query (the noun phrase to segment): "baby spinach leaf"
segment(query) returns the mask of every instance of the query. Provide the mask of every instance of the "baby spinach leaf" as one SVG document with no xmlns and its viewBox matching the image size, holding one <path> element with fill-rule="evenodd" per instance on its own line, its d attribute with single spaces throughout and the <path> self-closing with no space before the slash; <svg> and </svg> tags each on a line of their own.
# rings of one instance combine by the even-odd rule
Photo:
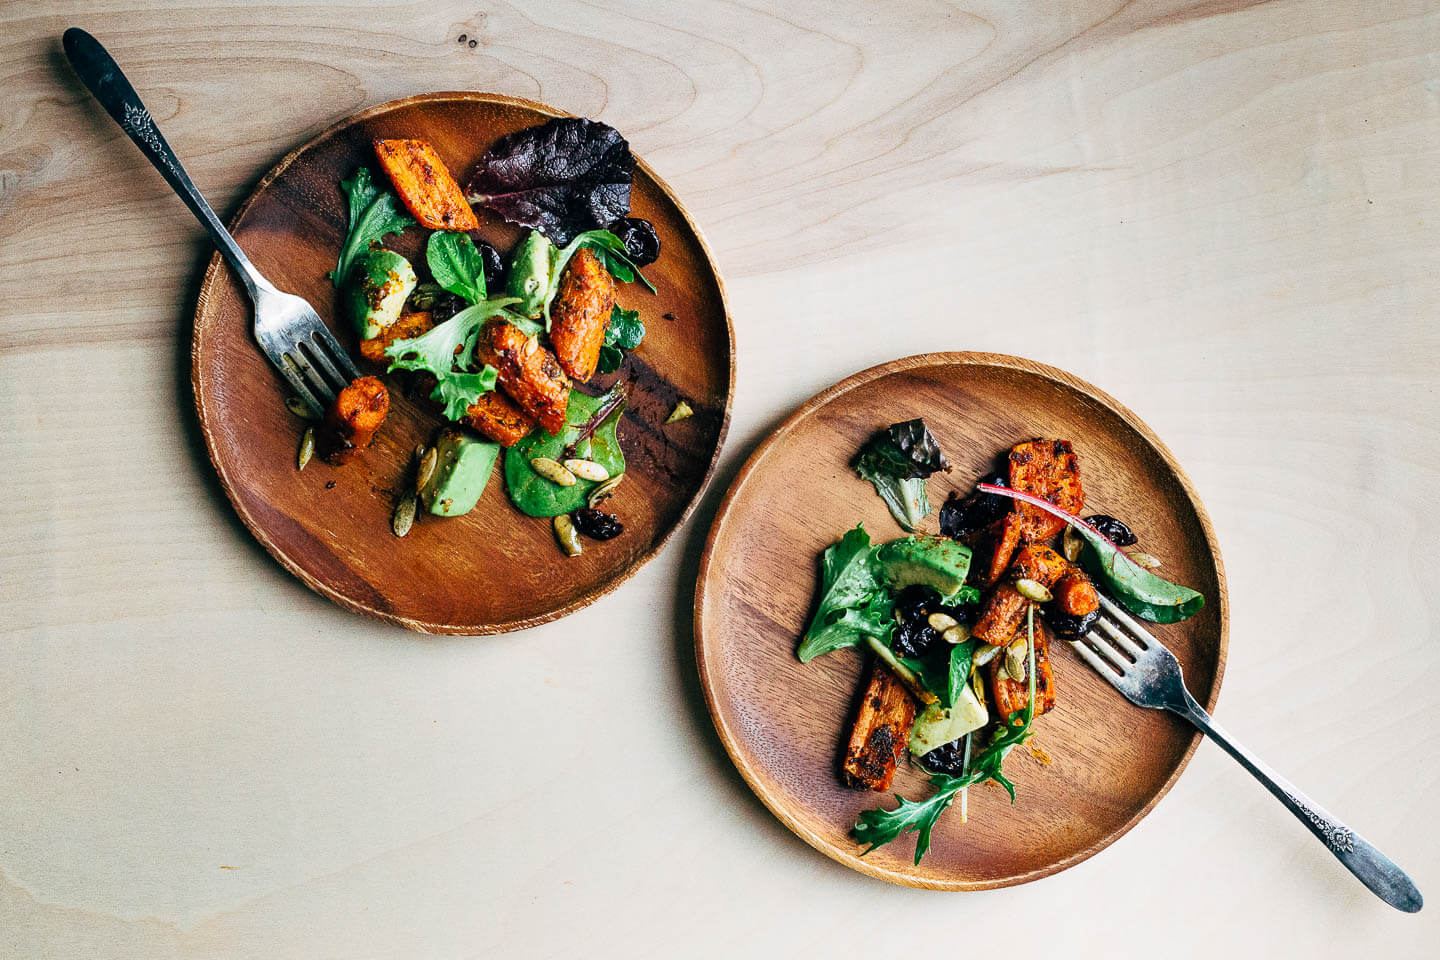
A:
<svg viewBox="0 0 1440 960">
<path fill-rule="evenodd" d="M 471 176 L 466 189 L 470 203 L 489 207 L 510 221 L 541 231 L 557 245 L 564 245 L 579 233 L 604 226 L 628 214 L 634 161 L 625 139 L 612 127 L 591 119 L 559 118 L 503 136 L 485 152 Z"/>
<path fill-rule="evenodd" d="M 818 656 L 861 643 L 865 635 L 885 636 L 894 628 L 893 607 L 874 568 L 871 541 L 862 524 L 847 533 L 822 553 L 820 602 L 797 652 L 800 662 L 808 662 Z"/>
<path fill-rule="evenodd" d="M 581 439 L 581 428 L 607 400 L 609 394 L 594 398 L 572 389 L 569 396 L 565 427 L 553 437 L 539 428 L 504 453 L 504 472 L 508 493 L 516 508 L 529 516 L 550 517 L 571 512 L 585 505 L 590 491 L 599 483 L 583 479 L 568 487 L 563 487 L 536 473 L 530 465 L 531 460 L 541 457 L 563 461 L 568 446 L 574 445 L 574 456 L 600 463 L 612 478 L 625 471 L 625 460 L 616 435 L 616 429 L 624 404 L 617 404 L 588 437 Z"/>
<path fill-rule="evenodd" d="M 426 254 L 427 263 L 435 280 L 440 286 L 474 304 L 486 298 L 485 260 L 467 233 L 436 231 L 431 234 L 427 243 Z"/>
<path fill-rule="evenodd" d="M 341 187 L 347 196 L 348 210 L 348 229 L 335 270 L 330 272 L 330 277 L 337 288 L 342 285 L 357 259 L 375 242 L 387 234 L 400 232 L 414 224 L 414 220 L 400 210 L 394 194 L 376 187 L 368 167 L 360 167 L 351 178 L 341 181 Z"/>
<path fill-rule="evenodd" d="M 968 681 L 976 645 L 981 641 L 969 640 L 951 646 L 949 665 L 947 695 L 943 698 L 947 707 L 953 705 L 960 696 L 961 691 Z"/>
<path fill-rule="evenodd" d="M 431 397 L 443 404 L 446 418 L 457 421 L 481 395 L 494 389 L 497 371 L 487 364 L 479 370 L 472 369 L 474 352 L 480 329 L 493 316 L 504 316 L 513 322 L 517 319 L 505 309 L 515 301 L 514 297 L 494 300 L 485 300 L 464 309 L 419 337 L 395 341 L 386 348 L 386 354 L 391 360 L 388 372 L 403 370 L 427 371 L 438 380 Z"/>
<path fill-rule="evenodd" d="M 1175 623 L 1194 615 L 1203 607 L 1204 597 L 1191 588 L 1165 580 L 1137 564 L 1117 546 L 1088 523 L 1038 497 L 1008 488 L 982 483 L 976 489 L 1029 503 L 1067 521 L 1086 542 L 1081 564 L 1104 587 L 1107 594 L 1135 615 L 1153 622 Z"/>
<path fill-rule="evenodd" d="M 639 316 L 638 311 L 626 311 L 617 304 L 612 307 L 612 314 L 606 332 L 597 367 L 599 373 L 612 373 L 620 367 L 624 350 L 632 350 L 639 346 L 645 333 L 645 327 Z"/>
</svg>

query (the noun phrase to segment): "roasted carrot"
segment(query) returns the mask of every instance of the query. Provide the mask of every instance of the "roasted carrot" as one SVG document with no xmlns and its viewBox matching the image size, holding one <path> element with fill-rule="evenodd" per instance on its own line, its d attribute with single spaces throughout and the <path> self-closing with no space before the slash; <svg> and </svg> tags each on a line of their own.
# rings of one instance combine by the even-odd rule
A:
<svg viewBox="0 0 1440 960">
<path fill-rule="evenodd" d="M 479 222 L 463 193 L 433 148 L 427 141 L 414 139 L 375 139 L 374 148 L 382 168 L 389 177 L 403 203 L 421 226 L 434 230 L 468 231 L 478 229 Z"/>
<path fill-rule="evenodd" d="M 991 554 L 982 585 L 988 587 L 998 582 L 1010 564 L 1020 542 L 1025 520 L 1017 513 L 1013 512 L 1006 515 L 994 525 Z"/>
<path fill-rule="evenodd" d="M 387 415 L 389 402 L 388 391 L 377 377 L 368 376 L 357 378 L 341 391 L 316 430 L 316 448 L 320 456 L 330 463 L 339 464 L 349 460 L 360 450 L 368 446 Z"/>
<path fill-rule="evenodd" d="M 399 340 L 415 338 L 427 332 L 434 327 L 432 315 L 428 312 L 402 313 L 395 322 L 385 327 L 381 327 L 378 337 L 361 340 L 359 347 L 362 357 L 369 362 L 382 365 L 388 365 L 391 359 L 385 355 L 385 349 L 391 344 Z"/>
<path fill-rule="evenodd" d="M 561 367 L 575 380 L 584 383 L 594 375 L 615 300 L 615 283 L 609 272 L 591 250 L 582 247 L 572 257 L 561 279 L 551 310 L 550 339 Z"/>
<path fill-rule="evenodd" d="M 1028 493 L 1045 500 L 1072 514 L 1079 514 L 1084 505 L 1084 495 L 1080 479 L 1077 459 L 1068 441 L 1038 439 L 1015 445 L 1009 455 L 1009 484 L 1013 489 Z M 1060 532 L 1066 522 L 1032 505 L 1020 503 L 1014 508 L 1025 520 L 1021 538 L 1027 541 L 1045 540 Z"/>
<path fill-rule="evenodd" d="M 1096 589 L 1086 575 L 1077 568 L 1073 568 L 1051 588 L 1054 597 L 1054 601 L 1062 612 L 1078 617 L 1084 617 L 1097 609 L 1099 605 Z"/>
<path fill-rule="evenodd" d="M 1070 562 L 1050 547 L 1040 543 L 1029 543 L 1019 549 L 1015 555 L 1009 569 L 1008 574 L 1012 580 L 1027 579 L 1033 580 L 1049 588 L 1074 569 Z"/>
<path fill-rule="evenodd" d="M 869 678 L 852 731 L 843 764 L 844 777 L 848 784 L 878 791 L 888 790 L 894 777 L 897 761 L 906 749 L 916 712 L 916 702 L 896 677 L 877 659 L 871 666 Z"/>
<path fill-rule="evenodd" d="M 972 631 L 974 637 L 993 646 L 1003 646 L 1011 641 L 1017 628 L 1024 619 L 1029 602 L 1011 583 L 1003 583 L 994 587 L 985 599 L 983 609 Z"/>
<path fill-rule="evenodd" d="M 557 434 L 564 426 L 570 385 L 554 355 L 512 324 L 498 317 L 490 321 L 482 328 L 476 350 L 476 360 L 496 367 L 499 385 L 526 413 L 535 418 L 548 433 Z"/>
<path fill-rule="evenodd" d="M 504 447 L 514 446 L 534 429 L 535 421 L 511 399 L 502 393 L 494 391 L 482 395 L 476 403 L 468 407 L 461 423 Z"/>
<path fill-rule="evenodd" d="M 1020 681 L 1002 672 L 1005 668 L 1006 656 L 995 656 L 988 665 L 992 703 L 1001 722 L 1008 722 L 1015 713 L 1024 709 L 1028 698 L 1028 677 Z M 1055 693 L 1053 672 L 1048 656 L 1049 636 L 1038 617 L 1034 623 L 1035 668 L 1035 684 L 1036 702 L 1034 716 L 1038 716 L 1050 710 L 1055 705 Z"/>
</svg>

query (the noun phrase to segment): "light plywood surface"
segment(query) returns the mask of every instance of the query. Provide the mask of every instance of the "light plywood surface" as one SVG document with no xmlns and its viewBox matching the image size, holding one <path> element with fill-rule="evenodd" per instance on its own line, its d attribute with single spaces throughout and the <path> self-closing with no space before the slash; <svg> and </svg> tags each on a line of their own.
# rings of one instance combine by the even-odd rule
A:
<svg viewBox="0 0 1440 960">
<path fill-rule="evenodd" d="M 1028 931 L 1051 931 L 1073 956 L 1181 956 L 1425 956 L 1440 935 L 1437 907 L 1408 918 L 1377 902 L 1231 760 L 1204 744 L 1175 788 L 1137 828 L 1090 862 L 1032 885 L 980 894 L 933 894 L 885 885 L 824 859 L 774 821 L 730 767 L 703 708 L 691 648 L 690 604 L 700 545 L 723 488 L 764 433 L 815 391 L 861 368 L 904 354 L 959 348 L 1025 355 L 1087 378 L 1143 416 L 1184 464 L 1210 511 L 1224 555 L 1234 617 L 1219 722 L 1440 894 L 1440 830 L 1431 811 L 1440 766 L 1437 483 L 1440 479 L 1440 241 L 1440 14 L 1424 3 L 651 3 L 181 5 L 25 2 L 0 7 L 0 650 L 0 957 L 845 956 L 934 949 L 992 955 Z M 666 552 L 617 592 L 571 618 L 520 634 L 472 640 L 423 638 L 336 609 L 284 573 L 241 528 L 204 459 L 188 388 L 188 321 L 209 247 L 183 207 L 68 72 L 57 37 L 70 24 L 90 29 L 122 63 L 197 182 L 223 214 L 285 153 L 340 117 L 371 104 L 432 89 L 480 89 L 537 99 L 612 123 L 677 191 L 708 236 L 730 293 L 740 356 L 732 427 L 715 486 Z"/>
</svg>

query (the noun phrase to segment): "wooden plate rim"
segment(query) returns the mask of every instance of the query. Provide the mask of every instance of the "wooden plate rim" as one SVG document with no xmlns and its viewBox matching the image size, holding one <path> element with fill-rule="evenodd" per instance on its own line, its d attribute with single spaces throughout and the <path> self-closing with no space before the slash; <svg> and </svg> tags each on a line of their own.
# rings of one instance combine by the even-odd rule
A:
<svg viewBox="0 0 1440 960">
<path fill-rule="evenodd" d="M 1211 520 L 1189 477 L 1163 441 L 1133 411 L 1091 383 L 1048 364 L 1006 354 L 966 351 L 915 354 L 865 369 L 819 392 L 788 417 L 747 459 L 722 500 L 704 546 L 697 578 L 693 615 L 696 662 L 707 708 L 726 751 L 752 791 L 779 820 L 808 844 L 834 860 L 871 877 L 917 888 L 952 891 L 974 891 L 1013 886 L 1044 878 L 1086 860 L 1128 833 L 1169 791 L 1188 764 L 1203 735 L 1195 730 L 1175 769 L 1147 803 L 1124 824 L 1082 850 L 1037 869 L 994 880 L 931 880 L 900 869 L 890 870 L 860 856 L 856 844 L 844 849 L 804 826 L 764 784 L 738 747 L 736 736 L 721 717 L 704 634 L 704 608 L 716 541 L 736 498 L 773 448 L 782 443 L 798 423 L 831 401 L 860 386 L 893 373 L 932 366 L 960 364 L 995 366 L 1037 375 L 1076 390 L 1109 409 L 1145 439 L 1174 474 L 1200 522 L 1216 574 L 1219 639 L 1214 682 L 1204 707 L 1212 713 L 1223 681 L 1228 649 L 1229 619 L 1228 589 L 1223 563 Z"/>
<path fill-rule="evenodd" d="M 273 541 L 236 496 L 236 482 L 220 462 L 210 422 L 201 364 L 202 318 L 222 274 L 227 268 L 218 250 L 213 253 L 204 275 L 192 319 L 191 386 L 197 415 L 209 457 L 226 495 L 247 529 L 275 560 L 310 589 L 349 610 L 427 634 L 479 636 L 500 634 L 526 629 L 567 616 L 615 590 L 660 552 L 699 504 L 714 475 L 730 426 L 736 375 L 735 331 L 724 281 L 703 231 L 669 184 L 637 154 L 635 164 L 655 184 L 695 235 L 718 290 L 729 343 L 727 392 L 719 430 L 709 464 L 688 504 L 667 531 L 646 551 L 606 583 L 553 611 L 502 624 L 452 625 L 401 616 L 347 597 L 315 578 Z M 546 104 L 524 98 L 474 91 L 438 91 L 386 101 L 340 119 L 285 156 L 257 183 L 226 224 L 234 232 L 254 202 L 300 155 L 355 124 L 396 109 L 433 101 L 477 101 L 529 109 L 552 117 L 575 116 Z"/>
</svg>

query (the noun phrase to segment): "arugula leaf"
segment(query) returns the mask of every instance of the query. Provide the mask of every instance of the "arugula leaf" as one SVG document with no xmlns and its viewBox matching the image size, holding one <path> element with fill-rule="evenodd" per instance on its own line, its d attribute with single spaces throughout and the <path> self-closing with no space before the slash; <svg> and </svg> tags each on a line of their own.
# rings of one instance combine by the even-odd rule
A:
<svg viewBox="0 0 1440 960">
<path fill-rule="evenodd" d="M 612 307 L 611 317 L 607 327 L 596 371 L 603 374 L 613 372 L 619 368 L 623 359 L 623 350 L 634 350 L 641 342 L 646 331 L 637 311 L 623 309 L 617 304 Z"/>
<path fill-rule="evenodd" d="M 1107 593 L 1128 610 L 1141 618 L 1160 623 L 1175 623 L 1194 615 L 1204 606 L 1204 596 L 1191 588 L 1165 580 L 1137 564 L 1116 545 L 1088 523 L 1040 498 L 1004 487 L 980 484 L 977 489 L 1029 503 L 1067 521 L 1087 543 L 1081 563 L 1095 579 L 1105 585 Z"/>
<path fill-rule="evenodd" d="M 427 263 L 435 280 L 440 286 L 473 304 L 486 299 L 485 265 L 481 254 L 467 233 L 436 231 L 431 234 L 427 243 L 426 254 Z"/>
<path fill-rule="evenodd" d="M 653 294 L 657 293 L 656 288 L 640 271 L 630 259 L 621 240 L 607 230 L 591 230 L 577 235 L 557 253 L 552 267 L 543 307 L 545 327 L 548 332 L 551 323 L 550 308 L 557 293 L 561 278 L 569 261 L 581 247 L 588 247 L 599 257 L 607 269 L 619 280 L 626 283 L 638 280 Z"/>
<path fill-rule="evenodd" d="M 803 664 L 818 656 L 858 644 L 866 634 L 886 637 L 893 628 L 893 608 L 872 563 L 873 551 L 870 538 L 861 523 L 822 553 L 820 603 L 796 654 Z"/>
<path fill-rule="evenodd" d="M 352 177 L 340 182 L 348 201 L 348 230 L 336 267 L 329 275 L 337 289 L 344 283 L 356 260 L 375 242 L 387 234 L 400 232 L 416 222 L 400 210 L 395 194 L 376 188 L 368 168 L 360 167 Z"/>
<path fill-rule="evenodd" d="M 872 484 L 898 524 L 912 533 L 931 509 L 925 480 L 935 471 L 948 469 L 948 462 L 934 437 L 920 418 L 891 425 L 872 439 L 863 447 L 855 462 L 856 473 Z"/>
<path fill-rule="evenodd" d="M 919 864 L 929 847 L 932 830 L 939 817 L 950 805 L 958 791 L 985 780 L 994 780 L 1007 790 L 1013 804 L 1015 798 L 1014 785 L 1002 773 L 1003 761 L 1013 747 L 1031 738 L 1030 727 L 1034 717 L 1035 677 L 1033 627 L 1034 612 L 1032 607 L 1027 614 L 1029 636 L 1028 649 L 1028 700 L 1019 717 L 1000 727 L 997 736 L 981 754 L 972 759 L 968 772 L 959 778 L 936 774 L 929 781 L 936 789 L 932 796 L 922 801 L 910 801 L 895 793 L 898 806 L 892 810 L 877 808 L 862 812 L 852 831 L 858 842 L 868 845 L 862 856 L 910 831 L 917 832 L 915 864 Z"/>
<path fill-rule="evenodd" d="M 394 341 L 384 351 L 391 361 L 388 371 L 411 370 L 430 372 L 438 381 L 430 396 L 444 405 L 445 416 L 452 420 L 460 419 L 468 407 L 479 399 L 481 395 L 494 389 L 497 371 L 487 364 L 477 371 L 472 369 L 474 352 L 480 329 L 487 320 L 497 315 L 515 321 L 506 309 L 516 298 L 500 298 L 495 300 L 484 300 L 463 310 L 419 337 Z"/>
</svg>

